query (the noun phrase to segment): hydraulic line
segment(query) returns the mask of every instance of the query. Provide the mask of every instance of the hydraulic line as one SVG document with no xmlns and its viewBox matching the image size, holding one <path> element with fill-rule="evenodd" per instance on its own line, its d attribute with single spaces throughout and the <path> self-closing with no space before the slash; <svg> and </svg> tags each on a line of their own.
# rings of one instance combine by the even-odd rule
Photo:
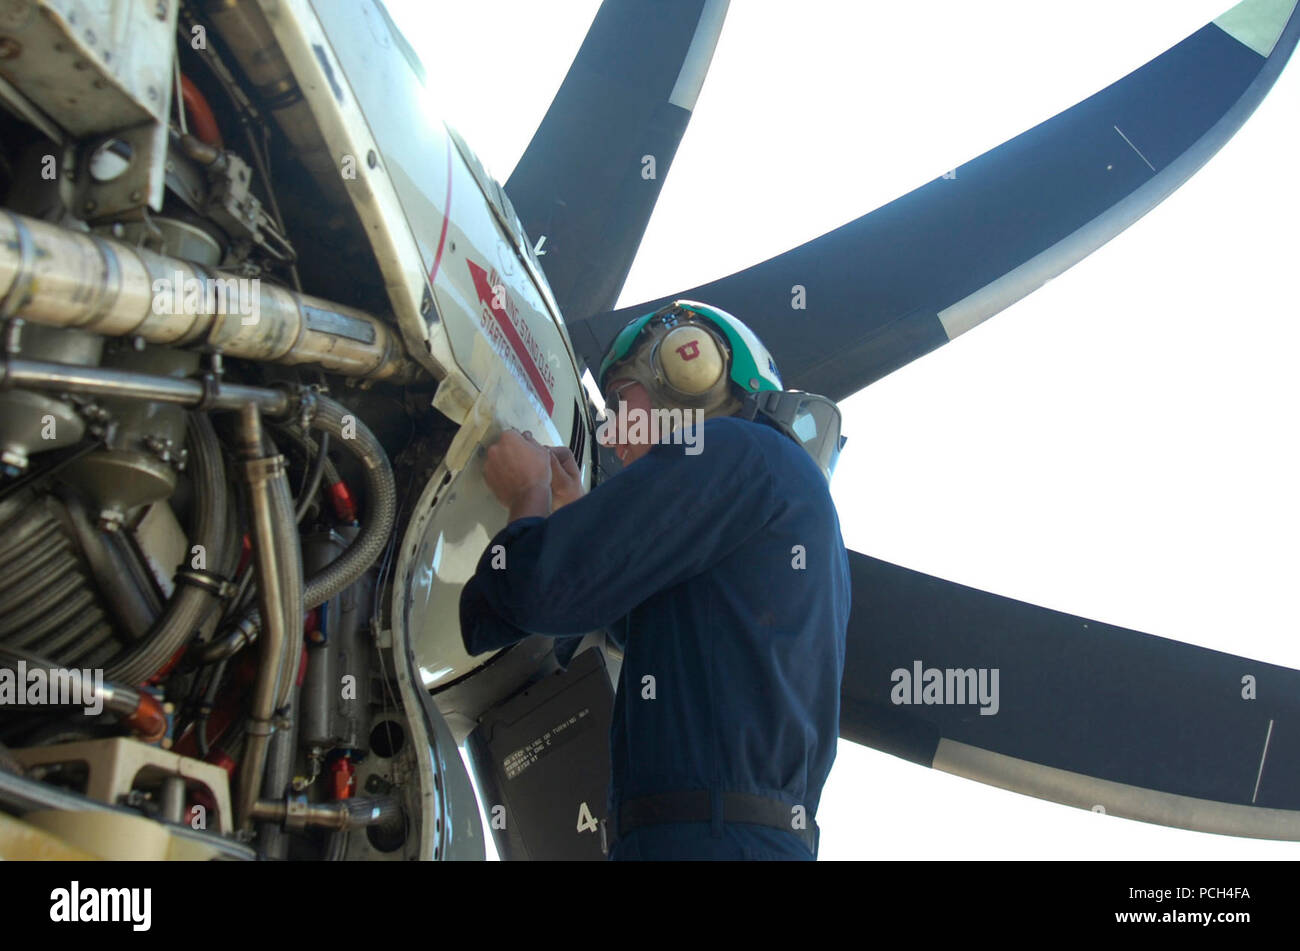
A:
<svg viewBox="0 0 1300 951">
<path fill-rule="evenodd" d="M 85 706 L 93 705 L 94 698 L 102 702 L 102 711 L 114 714 L 140 739 L 148 743 L 157 743 L 167 734 L 167 717 L 162 705 L 155 697 L 144 691 L 105 679 L 101 683 L 87 682 L 82 669 L 61 667 L 39 656 L 18 648 L 0 645 L 0 665 L 16 669 L 20 663 L 29 670 L 38 669 L 45 670 L 49 678 L 75 687 Z"/>
<path fill-rule="evenodd" d="M 260 793 L 276 716 L 288 713 L 283 709 L 292 691 L 296 666 L 291 667 L 288 661 L 300 649 L 302 614 L 301 583 L 301 556 L 283 459 L 277 454 L 267 454 L 259 409 L 250 403 L 240 413 L 240 451 L 249 492 L 260 614 L 263 621 L 260 664 L 250 703 L 245 750 L 239 769 L 236 814 L 241 829 L 252 829 L 252 808 Z"/>
<path fill-rule="evenodd" d="M 295 521 L 300 524 L 320 486 L 328 460 L 329 436 L 327 432 L 322 434 L 315 456 L 312 461 L 295 513 Z"/>
<path fill-rule="evenodd" d="M 310 827 L 343 830 L 399 822 L 402 818 L 400 801 L 393 796 L 362 797 L 318 803 L 309 803 L 304 796 L 289 796 L 286 800 L 260 800 L 254 806 L 254 816 L 260 821 L 273 822 L 295 831 Z"/>
</svg>

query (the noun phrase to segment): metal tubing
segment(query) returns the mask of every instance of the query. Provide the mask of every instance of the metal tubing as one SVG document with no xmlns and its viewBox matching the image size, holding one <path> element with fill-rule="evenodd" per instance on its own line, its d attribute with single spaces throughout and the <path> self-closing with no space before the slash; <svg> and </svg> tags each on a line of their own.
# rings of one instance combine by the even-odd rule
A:
<svg viewBox="0 0 1300 951">
<path fill-rule="evenodd" d="M 153 695 L 130 686 L 106 680 L 88 682 L 81 668 L 62 667 L 28 651 L 8 645 L 0 645 L 0 665 L 18 671 L 20 681 L 25 679 L 27 667 L 45 669 L 50 676 L 57 671 L 60 678 L 77 687 L 77 692 L 88 704 L 96 694 L 101 703 L 103 711 L 114 714 L 137 736 L 148 743 L 157 743 L 165 737 L 168 725 L 166 712 L 161 704 Z"/>
<path fill-rule="evenodd" d="M 240 412 L 240 438 L 252 518 L 252 534 L 263 630 L 260 640 L 261 660 L 250 706 L 245 753 L 239 770 L 237 817 L 242 831 L 252 830 L 252 808 L 261 790 L 266 761 L 284 666 L 286 631 L 281 584 L 281 570 L 276 558 L 275 527 L 272 494 L 274 480 L 285 481 L 283 461 L 279 456 L 263 457 L 261 414 L 254 404 L 246 404 Z"/>
<path fill-rule="evenodd" d="M 184 777 L 177 775 L 163 778 L 161 789 L 161 809 L 163 817 L 169 822 L 178 824 L 183 821 L 186 798 L 186 782 Z"/>
<path fill-rule="evenodd" d="M 293 775 L 299 725 L 298 700 L 299 690 L 294 686 L 296 666 L 288 667 L 290 691 L 290 704 L 286 722 L 281 723 L 270 741 L 261 794 L 267 798 L 286 794 Z M 288 857 L 288 838 L 275 823 L 258 823 L 258 842 L 260 851 L 266 858 L 283 860 Z"/>
<path fill-rule="evenodd" d="M 9 358 L 0 360 L 0 389 L 13 388 L 82 393 L 90 395 L 132 398 L 197 407 L 205 402 L 208 409 L 235 410 L 251 404 L 269 415 L 282 417 L 290 410 L 291 398 L 285 391 L 225 383 L 216 383 L 211 394 L 206 394 L 204 382 L 196 380 L 167 377 L 111 369 Z"/>
<path fill-rule="evenodd" d="M 366 827 L 396 820 L 400 815 L 400 804 L 395 797 L 358 798 L 310 804 L 300 794 L 284 800 L 258 800 L 253 807 L 254 818 L 260 822 L 274 823 L 292 831 L 313 827 L 340 830 Z"/>
<path fill-rule="evenodd" d="M 213 348 L 229 356 L 291 365 L 313 364 L 346 376 L 405 383 L 425 374 L 407 355 L 397 332 L 368 313 L 265 282 L 208 270 L 185 261 L 0 209 L 0 299 L 12 313 L 3 314 L 46 326 L 78 328 L 105 336 L 137 336 L 156 344 Z"/>
</svg>

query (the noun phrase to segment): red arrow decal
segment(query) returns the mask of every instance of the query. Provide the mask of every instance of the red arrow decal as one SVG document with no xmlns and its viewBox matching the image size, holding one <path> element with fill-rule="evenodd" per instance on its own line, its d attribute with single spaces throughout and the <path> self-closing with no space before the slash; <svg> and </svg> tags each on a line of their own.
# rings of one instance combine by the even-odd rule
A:
<svg viewBox="0 0 1300 951">
<path fill-rule="evenodd" d="M 553 412 L 554 400 L 535 362 L 526 347 L 516 328 L 504 310 L 493 305 L 494 292 L 486 271 L 472 260 L 466 260 L 479 300 L 493 316 L 524 370 L 538 397 L 549 416 Z"/>
</svg>

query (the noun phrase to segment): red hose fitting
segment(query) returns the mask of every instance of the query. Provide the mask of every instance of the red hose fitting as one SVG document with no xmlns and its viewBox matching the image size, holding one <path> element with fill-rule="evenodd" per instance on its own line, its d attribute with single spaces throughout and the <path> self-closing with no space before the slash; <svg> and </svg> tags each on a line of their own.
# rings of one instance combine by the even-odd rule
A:
<svg viewBox="0 0 1300 951">
<path fill-rule="evenodd" d="M 343 800 L 351 798 L 355 792 L 355 765 L 349 757 L 343 756 L 331 761 L 329 767 L 334 800 Z"/>
<path fill-rule="evenodd" d="M 321 631 L 319 621 L 319 607 L 308 610 L 306 614 L 304 624 L 304 634 L 307 642 L 313 644 L 319 644 L 324 643 L 325 639 L 324 633 Z"/>
<path fill-rule="evenodd" d="M 341 480 L 328 487 L 328 493 L 336 516 L 340 521 L 350 524 L 357 521 L 357 514 L 356 505 L 349 488 L 345 482 Z"/>
<path fill-rule="evenodd" d="M 167 733 L 168 719 L 161 703 L 149 693 L 141 691 L 139 701 L 135 709 L 123 719 L 126 724 L 142 741 L 152 744 L 161 741 Z"/>
</svg>

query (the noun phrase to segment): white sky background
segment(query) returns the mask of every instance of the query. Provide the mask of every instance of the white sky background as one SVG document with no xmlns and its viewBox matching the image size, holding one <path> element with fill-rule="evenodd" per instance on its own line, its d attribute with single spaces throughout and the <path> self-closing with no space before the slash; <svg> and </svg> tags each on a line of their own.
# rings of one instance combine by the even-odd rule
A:
<svg viewBox="0 0 1300 951">
<path fill-rule="evenodd" d="M 1295 449 L 1300 329 L 1295 277 L 1300 251 L 1300 66 L 1293 62 L 1243 130 L 1193 179 L 1128 231 L 1021 303 L 842 403 L 848 443 L 833 485 L 847 545 L 874 556 L 1022 601 L 1299 669 L 1300 457 Z M 620 303 L 629 305 L 748 266 L 869 211 L 1076 103 L 1183 39 L 1231 5 L 1225 0 L 1095 0 L 1065 5 L 1015 0 L 913 4 L 807 0 L 798 4 L 733 0 L 717 53 Z M 823 829 L 822 858 L 1296 858 L 1296 845 L 1193 833 L 1103 816 L 1001 791 L 843 742 L 817 817 Z M 500 181 L 508 177 L 560 83 L 599 4 L 595 1 L 478 0 L 475 4 L 388 2 L 421 55 L 444 112 Z"/>
</svg>

